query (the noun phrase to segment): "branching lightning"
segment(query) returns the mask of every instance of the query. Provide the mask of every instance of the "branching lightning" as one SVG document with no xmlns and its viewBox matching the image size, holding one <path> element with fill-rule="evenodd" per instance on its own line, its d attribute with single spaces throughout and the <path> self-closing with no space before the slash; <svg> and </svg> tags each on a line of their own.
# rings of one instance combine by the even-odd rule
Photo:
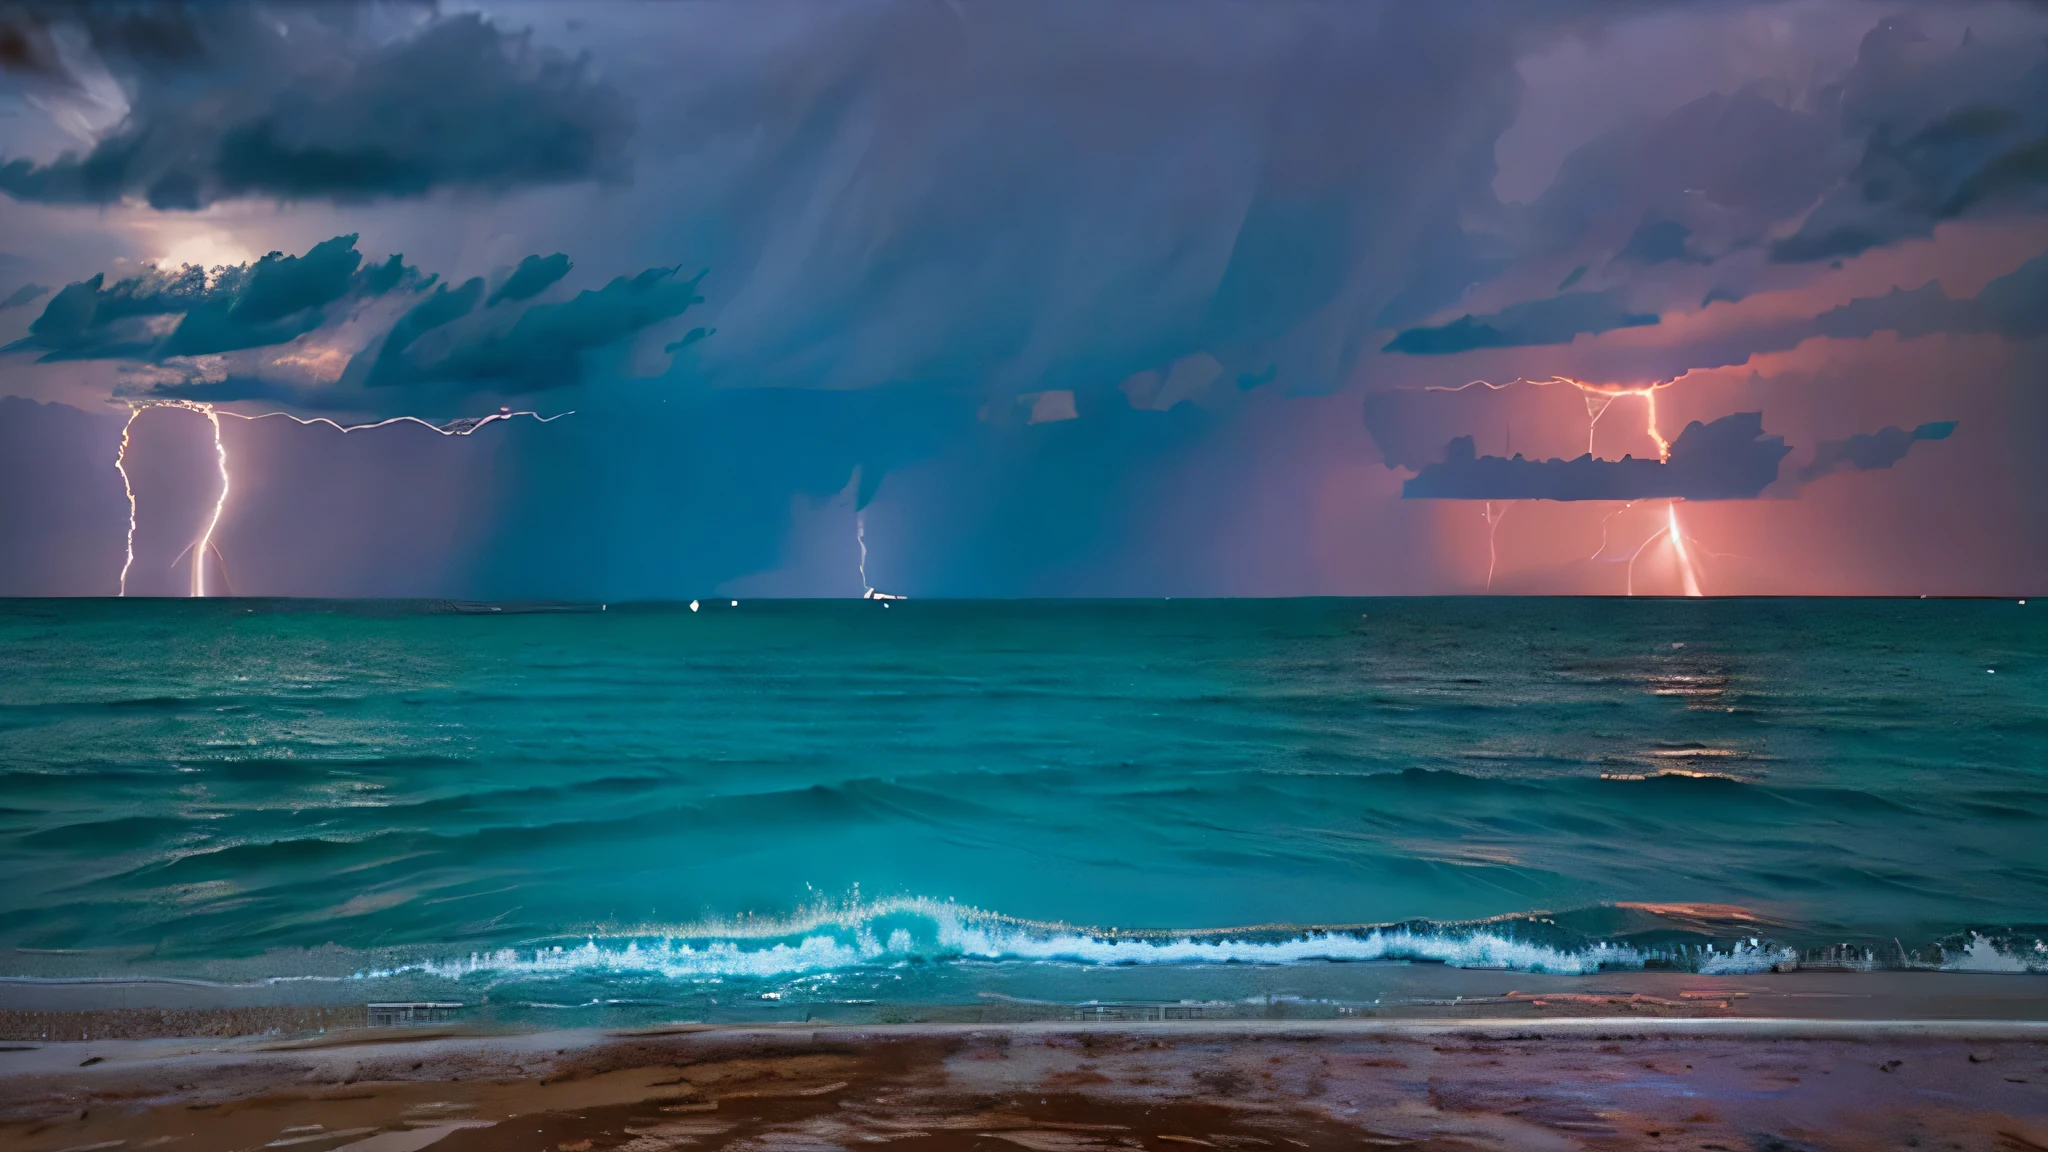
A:
<svg viewBox="0 0 2048 1152">
<path fill-rule="evenodd" d="M 1601 542 L 1595 553 L 1588 557 L 1589 560 L 1600 560 L 1607 549 L 1611 522 L 1617 516 L 1631 509 L 1636 501 L 1629 501 L 1620 507 L 1609 512 L 1601 521 Z"/>
<path fill-rule="evenodd" d="M 1627 595 L 1633 596 L 1633 572 L 1637 558 L 1653 543 L 1663 539 L 1668 542 L 1679 565 L 1684 593 L 1688 597 L 1703 596 L 1694 565 L 1686 546 L 1688 538 L 1681 529 L 1676 513 L 1676 500 L 1667 503 L 1666 525 L 1643 542 L 1629 557 L 1627 568 Z"/>
<path fill-rule="evenodd" d="M 1495 392 L 1520 384 L 1538 387 L 1567 385 L 1582 393 L 1588 416 L 1587 455 L 1593 454 L 1596 426 L 1618 398 L 1639 397 L 1644 402 L 1646 436 L 1656 445 L 1660 462 L 1669 463 L 1671 445 L 1659 429 L 1656 392 L 1674 385 L 1674 380 L 1633 387 L 1603 386 L 1567 377 L 1557 376 L 1541 380 L 1522 378 L 1499 384 L 1477 379 L 1458 386 L 1430 386 L 1424 390 L 1435 392 L 1457 392 L 1479 386 Z M 1678 522 L 1676 497 L 1666 502 L 1665 524 L 1639 545 L 1628 557 L 1627 594 L 1633 595 L 1633 572 L 1637 558 L 1655 542 L 1666 541 L 1679 568 L 1684 594 L 1691 597 L 1703 596 L 1696 566 L 1687 545 L 1690 540 Z M 1505 508 L 1497 517 L 1488 501 L 1485 514 L 1489 527 L 1489 564 L 1487 587 L 1490 592 L 1497 558 L 1493 538 L 1499 519 L 1505 515 Z M 1599 559 L 1608 547 L 1608 525 L 1618 515 L 1633 507 L 1633 500 L 1603 517 L 1601 544 L 1590 559 Z"/>
<path fill-rule="evenodd" d="M 1458 386 L 1428 386 L 1424 391 L 1437 392 L 1460 392 L 1473 387 L 1483 387 L 1492 391 L 1500 391 L 1518 385 L 1541 387 L 1564 385 L 1574 388 L 1582 393 L 1589 419 L 1587 453 L 1594 451 L 1594 436 L 1598 424 L 1615 400 L 1624 397 L 1639 397 L 1644 400 L 1646 409 L 1646 432 L 1658 449 L 1660 461 L 1669 461 L 1670 445 L 1658 430 L 1656 392 L 1672 386 L 1676 381 L 1658 382 L 1636 387 L 1603 386 L 1567 377 L 1555 376 L 1541 380 L 1520 378 L 1500 384 L 1482 380 L 1474 380 Z"/>
<path fill-rule="evenodd" d="M 221 432 L 222 415 L 250 422 L 281 417 L 303 426 L 323 424 L 344 434 L 406 423 L 417 424 L 444 436 L 466 436 L 495 421 L 525 416 L 544 424 L 574 413 L 565 411 L 549 417 L 534 412 L 503 409 L 482 417 L 463 417 L 439 426 L 416 416 L 401 416 L 348 426 L 324 417 L 302 418 L 280 410 L 250 415 L 221 410 L 212 403 L 177 399 L 131 402 L 114 463 L 122 480 L 129 511 L 124 559 L 118 583 L 119 595 L 125 597 L 127 580 L 134 561 L 134 544 L 137 527 L 137 498 L 126 466 L 135 422 L 144 411 L 154 408 L 180 409 L 202 415 L 209 423 L 221 483 L 212 511 L 199 535 L 172 562 L 173 567 L 188 554 L 194 559 L 189 594 L 194 597 L 207 596 L 206 559 L 211 554 L 226 581 L 226 561 L 213 538 L 223 517 L 232 484 L 227 450 Z"/>
<path fill-rule="evenodd" d="M 137 500 L 126 465 L 127 455 L 132 445 L 132 428 L 142 412 L 151 408 L 173 408 L 198 413 L 208 421 L 213 438 L 221 484 L 215 504 L 204 528 L 185 551 L 194 554 L 191 596 L 205 597 L 205 556 L 213 547 L 212 538 L 223 513 L 230 486 L 227 455 L 222 437 L 218 410 L 211 404 L 182 400 L 162 400 L 131 405 L 129 417 L 124 424 L 114 466 L 122 478 L 129 511 L 124 562 L 119 579 L 119 595 L 125 597 L 127 579 L 134 560 L 134 540 L 137 527 Z"/>
</svg>

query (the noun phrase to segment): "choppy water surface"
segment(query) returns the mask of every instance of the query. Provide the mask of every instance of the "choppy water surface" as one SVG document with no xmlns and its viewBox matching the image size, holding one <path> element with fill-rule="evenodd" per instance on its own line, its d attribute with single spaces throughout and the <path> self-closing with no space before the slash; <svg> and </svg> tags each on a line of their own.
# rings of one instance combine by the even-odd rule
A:
<svg viewBox="0 0 2048 1152">
<path fill-rule="evenodd" d="M 1569 973 L 1662 966 L 1734 974 L 1785 963 L 2048 972 L 2048 605 L 1931 601 L 1459 600 L 1241 602 L 728 602 L 540 612 L 440 604 L 134 601 L 0 602 L 0 949 L 0 975 L 344 979 L 377 987 L 480 989 L 542 1005 L 752 989 L 880 998 L 950 995 L 1113 971 L 1124 996 L 1217 966 L 1405 959 Z"/>
</svg>

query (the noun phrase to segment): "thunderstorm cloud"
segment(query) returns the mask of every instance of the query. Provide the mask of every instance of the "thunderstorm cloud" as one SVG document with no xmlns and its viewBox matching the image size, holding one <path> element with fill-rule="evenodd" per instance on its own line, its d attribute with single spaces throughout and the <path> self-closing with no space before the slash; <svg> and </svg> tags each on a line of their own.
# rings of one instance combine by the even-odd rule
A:
<svg viewBox="0 0 2048 1152">
<path fill-rule="evenodd" d="M 1656 325 L 1660 318 L 1654 313 L 1631 312 L 1620 303 L 1618 292 L 1571 292 L 1547 299 L 1510 306 L 1496 313 L 1478 316 L 1468 314 L 1441 326 L 1404 330 L 1388 343 L 1382 351 L 1421 355 L 1447 355 L 1479 349 L 1565 344 L 1582 334 L 1596 334 L 1616 329 Z"/>
<path fill-rule="evenodd" d="M 2038 43 L 1993 43 L 1968 34 L 1954 50 L 1944 50 L 1909 16 L 1885 20 L 1865 38 L 1857 68 L 1846 78 L 1838 92 L 1841 131 L 1862 143 L 1857 163 L 1790 236 L 1771 244 L 1773 260 L 1810 261 L 1846 257 L 1902 239 L 1928 236 L 1939 222 L 1966 216 L 2037 210 L 2048 203 L 2048 64 Z"/>
<path fill-rule="evenodd" d="M 531 255 L 525 257 L 513 271 L 490 295 L 486 306 L 494 306 L 503 301 L 519 301 L 532 298 L 563 278 L 571 270 L 572 265 L 567 255 L 559 252 L 546 257 Z"/>
<path fill-rule="evenodd" d="M 1599 460 L 1588 454 L 1573 460 L 1532 460 L 1476 455 L 1472 437 L 1453 438 L 1442 462 L 1425 466 L 1402 486 L 1405 499 L 1620 501 L 1665 497 L 1700 501 L 1756 498 L 1777 479 L 1780 462 L 1790 451 L 1782 438 L 1764 433 L 1761 412 L 1735 413 L 1709 423 L 1692 421 L 1672 443 L 1669 461 L 1646 459 Z"/>
<path fill-rule="evenodd" d="M 620 95 L 588 74 L 584 63 L 470 13 L 427 22 L 389 40 L 377 39 L 373 11 L 332 6 L 166 5 L 143 8 L 34 6 L 12 13 L 4 33 L 21 46 L 13 68 L 75 97 L 106 87 L 97 80 L 116 67 L 136 92 L 125 113 L 91 148 L 39 163 L 23 158 L 0 163 L 0 191 L 22 202 L 108 204 L 137 196 L 159 210 L 195 210 L 218 200 L 255 197 L 352 202 L 420 196 L 442 187 L 490 193 L 618 173 L 630 123 Z M 51 27 L 75 27 L 81 17 L 85 43 L 67 53 Z"/>
<path fill-rule="evenodd" d="M 160 360 L 282 344 L 324 325 L 330 307 L 348 300 L 379 296 L 396 288 L 409 271 L 398 257 L 364 268 L 353 234 L 329 239 L 297 257 L 274 252 L 251 264 L 210 270 L 188 265 L 176 270 L 157 269 L 107 285 L 103 273 L 66 286 L 50 300 L 24 337 L 6 350 L 39 352 L 41 360 L 121 358 Z"/>
<path fill-rule="evenodd" d="M 1845 338 L 1864 337 L 1880 331 L 1892 331 L 1907 339 L 1937 333 L 1997 335 L 2011 341 L 2025 341 L 2048 335 L 2048 255 L 2032 259 L 2013 272 L 1990 282 L 1973 298 L 1952 300 L 1937 282 L 1930 281 L 1912 290 L 1896 289 L 1882 297 L 1857 299 L 1817 317 L 1813 326 L 1822 335 Z"/>
<path fill-rule="evenodd" d="M 583 291 L 565 302 L 530 305 L 507 328 L 483 327 L 450 332 L 446 340 L 421 339 L 411 328 L 392 334 L 405 340 L 391 353 L 380 352 L 368 385 L 447 382 L 518 394 L 580 383 L 584 353 L 618 343 L 644 329 L 677 316 L 705 299 L 696 292 L 704 274 L 680 280 L 677 268 L 655 268 L 630 277 L 618 276 L 600 289 Z M 482 288 L 479 280 L 445 296 L 446 321 L 439 312 L 428 318 L 436 328 L 468 312 Z"/>
<path fill-rule="evenodd" d="M 1813 500 L 1953 501 L 1956 492 L 2025 492 L 1988 474 L 2019 460 L 2048 325 L 2042 150 L 2048 129 L 2048 9 L 2022 3 L 1615 5 L 1596 0 L 999 2 L 898 0 L 769 9 L 735 0 L 682 4 L 0 3 L 0 326 L 10 390 L 92 409 L 169 398 L 364 417 L 473 415 L 501 404 L 578 411 L 506 457 L 472 568 L 541 592 L 596 588 L 656 595 L 767 571 L 802 547 L 850 547 L 826 506 L 865 507 L 885 586 L 986 594 L 1366 587 L 1434 590 L 1455 530 L 1392 498 L 1402 485 L 1483 499 L 1790 496 L 1824 473 Z M 1571 388 L 1446 391 L 1472 380 L 1587 380 Z M 1929 415 L 1963 421 L 1945 446 L 1920 446 Z M 1660 421 L 1677 434 L 1670 464 L 1653 459 Z M 9 419 L 61 425 L 46 408 L 13 407 Z M 1866 474 L 1907 460 L 1895 484 Z M 1763 412 L 1755 432 L 1723 414 Z"/>
<path fill-rule="evenodd" d="M 1894 426 L 1888 426 L 1874 433 L 1858 433 L 1843 439 L 1823 441 L 1817 444 L 1813 460 L 1799 471 L 1799 479 L 1803 484 L 1842 469 L 1865 471 L 1889 468 L 1904 458 L 1916 442 L 1946 440 L 1958 426 L 1956 421 L 1927 422 L 1909 430 Z"/>
<path fill-rule="evenodd" d="M 37 353 L 40 362 L 118 358 L 175 369 L 214 354 L 285 346 L 350 321 L 386 297 L 410 300 L 339 376 L 338 391 L 394 385 L 437 385 L 459 391 L 486 390 L 509 395 L 577 384 L 582 379 L 584 354 L 617 344 L 704 301 L 696 289 L 703 275 L 684 279 L 672 268 L 649 269 L 554 303 L 534 300 L 567 270 L 567 257 L 543 262 L 519 289 L 494 297 L 502 307 L 484 309 L 485 281 L 477 276 L 453 286 L 406 265 L 400 255 L 365 264 L 353 234 L 324 241 L 300 256 L 273 253 L 244 266 L 153 270 L 109 284 L 101 273 L 60 290 L 8 351 Z M 151 390 L 155 395 L 205 401 L 263 398 L 324 404 L 304 388 L 269 378 L 259 361 L 224 376 L 161 381 Z M 696 329 L 679 344 L 701 339 L 705 330 Z"/>
</svg>

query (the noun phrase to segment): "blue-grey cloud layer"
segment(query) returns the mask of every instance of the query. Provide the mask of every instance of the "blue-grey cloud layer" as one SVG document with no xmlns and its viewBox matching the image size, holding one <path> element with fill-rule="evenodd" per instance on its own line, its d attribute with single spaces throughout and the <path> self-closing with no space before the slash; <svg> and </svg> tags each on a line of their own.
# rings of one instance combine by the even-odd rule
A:
<svg viewBox="0 0 2048 1152">
<path fill-rule="evenodd" d="M 1997 335 L 2012 341 L 2032 340 L 2048 334 L 2048 255 L 2031 260 L 2013 272 L 1990 282 L 1973 298 L 1952 300 L 1937 282 L 1930 281 L 1913 290 L 1896 289 L 1882 297 L 1860 298 L 1817 317 L 1812 328 L 1819 335 L 1848 338 L 1868 336 L 1880 331 L 1892 331 L 1907 339 L 1937 333 Z"/>
<path fill-rule="evenodd" d="M 1799 472 L 1801 482 L 1808 482 L 1835 471 L 1846 469 L 1865 471 L 1889 468 L 1904 459 L 1916 442 L 1945 440 L 1958 425 L 1955 421 L 1927 422 L 1909 430 L 1894 426 L 1888 426 L 1874 433 L 1860 433 L 1838 440 L 1824 441 L 1817 445 L 1813 460 Z"/>
<path fill-rule="evenodd" d="M 391 41 L 374 41 L 347 6 L 165 5 L 158 8 L 35 6 L 0 25 L 0 30 L 23 45 L 17 70 L 62 71 L 62 54 L 35 52 L 40 24 L 82 21 L 90 46 L 137 88 L 128 118 L 88 150 L 39 164 L 22 158 L 0 163 L 0 192 L 27 202 L 98 204 L 139 196 L 158 209 L 195 209 L 223 198 L 325 199 L 352 202 L 421 195 L 441 187 L 489 191 L 583 179 L 620 171 L 630 112 L 618 93 L 589 76 L 583 63 L 469 13 L 431 21 Z"/>
<path fill-rule="evenodd" d="M 1709 423 L 1692 421 L 1672 443 L 1669 461 L 1627 458 L 1617 461 L 1599 460 L 1587 455 L 1574 460 L 1532 460 L 1476 455 L 1472 437 L 1452 439 L 1442 462 L 1425 466 L 1402 486 L 1404 499 L 1615 501 L 1660 498 L 1699 500 L 1755 499 L 1777 479 L 1780 462 L 1790 451 L 1782 438 L 1764 433 L 1761 412 L 1735 413 Z"/>
<path fill-rule="evenodd" d="M 1799 261 L 1847 257 L 1902 239 L 1928 236 L 1938 222 L 1977 213 L 2036 210 L 2048 203 L 2048 63 L 2039 44 L 1992 44 L 1972 36 L 1952 51 L 1931 41 L 1911 17 L 1887 18 L 1866 37 L 1859 65 L 1838 91 L 1842 129 L 1863 141 L 1858 163 L 1791 236 L 1772 244 L 1773 259 Z"/>
<path fill-rule="evenodd" d="M 2038 41 L 1996 30 L 1971 47 L 1946 32 L 1896 50 L 1894 29 L 1877 28 L 1846 72 L 1830 62 L 1807 89 L 1751 85 L 1619 126 L 1570 156 L 1535 203 L 1503 205 L 1493 192 L 1495 146 L 1519 114 L 1526 54 L 1648 9 L 1569 0 L 1440 3 L 857 2 L 772 10 L 748 3 L 606 8 L 594 23 L 631 23 L 581 57 L 566 23 L 585 9 L 521 7 L 475 16 L 405 8 L 221 5 L 74 9 L 134 106 L 68 163 L 47 146 L 6 170 L 20 198 L 124 206 L 106 216 L 122 224 L 232 197 L 284 205 L 307 277 L 301 289 L 252 292 L 247 269 L 218 283 L 107 272 L 109 261 L 19 272 L 73 287 L 42 311 L 24 349 L 40 357 L 128 361 L 159 395 L 389 414 L 438 404 L 449 415 L 566 385 L 578 416 L 536 434 L 504 498 L 548 527 L 506 537 L 496 574 L 608 564 L 633 577 L 609 588 L 655 594 L 772 564 L 794 497 L 824 497 L 860 468 L 861 490 L 960 502 L 947 543 L 925 554 L 930 589 L 1042 592 L 1176 514 L 1196 519 L 1246 485 L 1248 428 L 1315 393 L 1466 375 L 1459 353 L 1548 373 L 1557 361 L 1627 344 L 1629 378 L 1666 378 L 1704 360 L 1659 344 L 1677 323 L 1609 342 L 1584 339 L 1716 300 L 1811 281 L 1821 261 L 1928 233 L 1936 222 L 2037 211 L 2025 165 Z M 2024 297 L 1952 301 L 1926 288 L 1890 311 L 1786 319 L 1785 331 L 1978 331 L 2031 339 Z M 1119 384 L 1170 378 L 1195 363 L 1221 383 L 1167 412 L 1134 409 Z M 304 241 L 360 228 L 369 241 L 338 295 Z M 270 361 L 290 342 L 355 354 L 340 378 L 291 376 Z M 1269 467 L 1306 472 L 1371 459 L 1354 423 L 1325 458 L 1303 451 Z M 1025 427 L 1015 397 L 1071 389 L 1075 420 Z M 1479 419 L 1385 453 L 1420 469 Z M 25 86 L 64 84 L 64 60 L 36 56 L 8 75 Z M 445 284 L 380 255 L 395 248 L 452 277 Z M 38 220 L 81 221 L 93 212 L 15 205 Z M 1131 561 L 1159 579 L 1179 578 L 1164 553 Z M 588 532 L 587 547 L 535 546 L 554 531 Z M 1910 181 L 1869 180 L 1896 153 Z M 1780 334 L 1739 331 L 1725 341 L 1753 349 Z M 432 260 L 419 258 L 421 234 L 449 237 Z M 1861 32 L 1883 14 L 1844 8 Z"/>
<path fill-rule="evenodd" d="M 444 343 L 414 334 L 415 327 L 424 335 L 468 312 L 482 286 L 478 280 L 445 297 L 447 321 L 436 315 L 392 335 L 406 337 L 402 345 L 388 337 L 364 383 L 373 387 L 417 383 L 439 383 L 511 393 L 528 393 L 581 383 L 586 352 L 616 344 L 647 327 L 678 316 L 704 298 L 696 292 L 703 276 L 681 278 L 675 268 L 659 268 L 613 279 L 601 289 L 584 291 L 565 301 L 528 306 L 509 326 L 456 329 Z M 432 298 L 406 317 L 411 319 L 439 301 Z"/>
<path fill-rule="evenodd" d="M 485 307 L 485 283 L 480 276 L 452 286 L 406 265 L 399 255 L 366 266 L 350 234 L 323 242 L 302 255 L 270 254 L 252 264 L 227 268 L 154 271 L 107 285 L 102 274 L 69 285 L 54 296 L 9 351 L 39 353 L 39 360 L 126 359 L 153 363 L 283 345 L 347 317 L 360 304 L 398 290 L 414 299 L 347 367 L 326 398 L 264 379 L 260 369 L 237 376 L 158 384 L 155 395 L 196 400 L 270 399 L 299 401 L 313 407 L 377 402 L 362 390 L 412 385 L 519 395 L 582 382 L 585 354 L 623 341 L 704 301 L 697 289 L 703 275 L 682 278 L 674 268 L 649 269 L 559 301 L 536 300 L 569 267 L 566 256 L 525 260 Z"/>
<path fill-rule="evenodd" d="M 398 258 L 365 268 L 355 247 L 356 235 L 329 239 L 297 257 L 274 252 L 249 265 L 211 270 L 188 266 L 175 271 L 158 270 L 107 285 L 102 274 L 66 286 L 50 300 L 25 337 L 7 350 L 40 352 L 42 360 L 126 358 L 144 360 L 203 355 L 284 343 L 321 327 L 328 319 L 328 308 L 346 299 L 380 295 L 395 288 L 409 272 Z"/>
<path fill-rule="evenodd" d="M 1576 292 L 1511 306 L 1496 313 L 1477 316 L 1468 314 L 1441 326 L 1405 329 L 1386 345 L 1383 351 L 1420 355 L 1454 354 L 1478 349 L 1567 344 L 1580 334 L 1596 334 L 1620 328 L 1651 326 L 1660 322 L 1657 314 L 1627 311 L 1614 292 Z"/>
</svg>

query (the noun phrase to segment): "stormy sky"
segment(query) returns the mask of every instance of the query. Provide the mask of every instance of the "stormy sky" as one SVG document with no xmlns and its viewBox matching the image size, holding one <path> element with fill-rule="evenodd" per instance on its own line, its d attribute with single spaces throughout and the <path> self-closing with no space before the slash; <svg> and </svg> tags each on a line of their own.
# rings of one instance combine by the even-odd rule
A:
<svg viewBox="0 0 2048 1152">
<path fill-rule="evenodd" d="M 618 599 L 710 595 L 1149 596 L 1508 592 L 2027 594 L 2048 548 L 2048 10 L 2037 4 L 1519 0 L 1404 2 L 720 0 L 654 5 L 579 3 L 0 3 L 0 594 L 111 595 L 119 586 L 132 488 L 137 516 L 130 593 L 181 594 L 221 485 L 207 408 L 216 411 L 233 481 L 205 563 L 214 592 Z M 458 436 L 414 424 L 338 431 L 406 414 L 440 425 L 504 410 L 566 418 L 498 421 Z"/>
</svg>

